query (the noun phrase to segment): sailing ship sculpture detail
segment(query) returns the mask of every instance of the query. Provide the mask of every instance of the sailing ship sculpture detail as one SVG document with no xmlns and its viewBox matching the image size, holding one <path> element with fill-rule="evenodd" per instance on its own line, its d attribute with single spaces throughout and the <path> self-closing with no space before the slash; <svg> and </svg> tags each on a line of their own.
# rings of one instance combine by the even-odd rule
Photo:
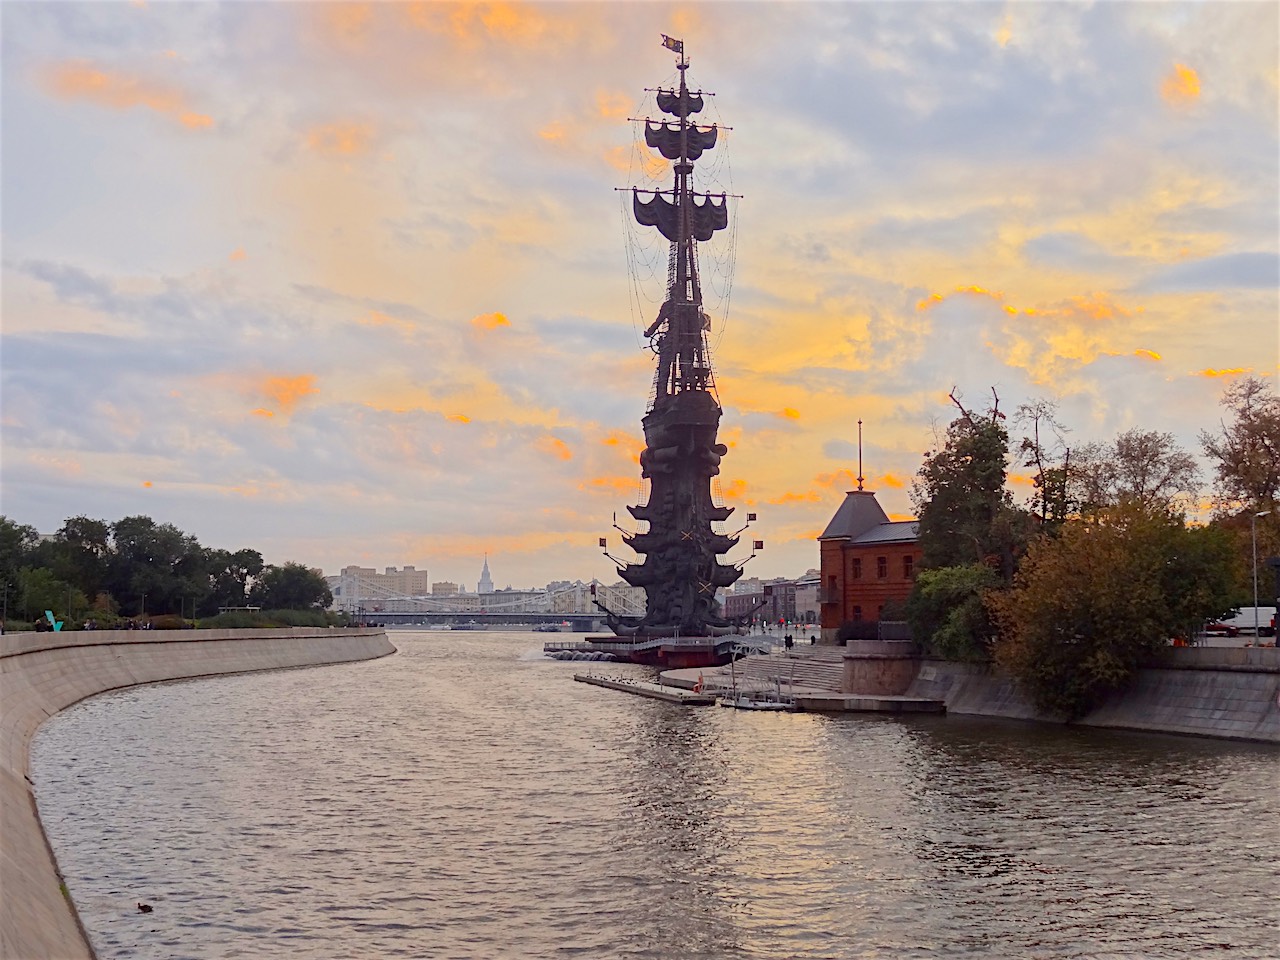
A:
<svg viewBox="0 0 1280 960">
<path fill-rule="evenodd" d="M 728 448 L 716 438 L 722 411 L 716 392 L 708 338 L 710 319 L 704 310 L 697 246 L 728 226 L 728 194 L 697 193 L 692 179 L 696 160 L 717 145 L 718 126 L 699 126 L 692 118 L 704 108 L 704 94 L 688 89 L 682 42 L 663 37 L 664 46 L 680 54 L 678 88 L 656 90 L 657 107 L 672 119 L 644 120 L 645 144 L 672 162 L 673 186 L 668 190 L 631 188 L 633 217 L 642 226 L 655 227 L 670 244 L 665 300 L 645 333 L 657 358 L 652 400 L 642 422 L 646 445 L 640 456 L 641 476 L 649 482 L 647 502 L 627 508 L 634 518 L 647 524 L 647 531 L 622 536 L 625 544 L 646 559 L 638 563 L 619 563 L 619 575 L 631 585 L 645 588 L 646 613 L 640 618 L 619 617 L 598 603 L 614 633 L 621 637 L 715 637 L 740 632 L 742 623 L 723 617 L 715 592 L 740 578 L 742 566 L 722 563 L 718 558 L 739 543 L 738 536 L 716 533 L 711 524 L 727 521 L 734 508 L 716 504 L 710 487 Z"/>
</svg>

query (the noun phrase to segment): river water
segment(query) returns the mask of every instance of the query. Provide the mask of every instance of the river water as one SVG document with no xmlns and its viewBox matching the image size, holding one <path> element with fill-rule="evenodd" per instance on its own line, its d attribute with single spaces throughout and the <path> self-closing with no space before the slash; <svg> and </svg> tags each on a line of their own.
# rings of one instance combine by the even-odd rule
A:
<svg viewBox="0 0 1280 960">
<path fill-rule="evenodd" d="M 542 660 L 537 633 L 395 633 L 398 655 L 367 663 L 172 683 L 123 691 L 86 701 L 51 720 L 36 738 L 33 761 L 39 808 L 70 889 L 100 958 L 861 958 L 1273 957 L 1280 956 L 1278 752 L 1268 746 L 964 719 L 766 714 L 673 706 L 572 682 L 574 671 L 646 674 L 645 668 Z"/>
</svg>

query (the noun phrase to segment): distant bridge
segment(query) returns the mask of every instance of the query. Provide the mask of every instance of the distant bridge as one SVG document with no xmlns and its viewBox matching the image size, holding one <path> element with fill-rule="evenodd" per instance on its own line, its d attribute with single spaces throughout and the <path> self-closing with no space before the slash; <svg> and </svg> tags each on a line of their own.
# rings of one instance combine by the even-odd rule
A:
<svg viewBox="0 0 1280 960">
<path fill-rule="evenodd" d="M 465 612 L 390 612 L 366 610 L 356 616 L 362 623 L 370 625 L 385 625 L 466 626 L 472 623 L 484 628 L 519 626 L 535 626 L 545 624 L 569 624 L 568 631 L 579 633 L 599 632 L 606 629 L 602 626 L 604 619 L 600 614 L 580 614 L 511 612 L 497 613 Z"/>
</svg>

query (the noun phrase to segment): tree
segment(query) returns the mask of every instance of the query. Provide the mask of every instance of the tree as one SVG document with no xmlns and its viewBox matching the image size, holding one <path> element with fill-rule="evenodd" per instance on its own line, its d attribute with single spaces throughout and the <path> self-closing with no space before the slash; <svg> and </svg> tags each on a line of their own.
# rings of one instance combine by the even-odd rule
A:
<svg viewBox="0 0 1280 960">
<path fill-rule="evenodd" d="M 1028 505 L 1037 518 L 1040 532 L 1052 534 L 1071 516 L 1078 512 L 1078 505 L 1071 496 L 1071 486 L 1068 481 L 1072 470 L 1071 451 L 1063 436 L 1065 429 L 1057 419 L 1057 406 L 1052 400 L 1040 399 L 1018 406 L 1014 421 L 1030 434 L 1021 439 L 1018 448 L 1023 466 L 1034 470 L 1033 477 L 1034 490 Z"/>
<path fill-rule="evenodd" d="M 51 544 L 49 566 L 58 577 L 72 583 L 88 596 L 96 594 L 105 581 L 111 554 L 111 526 L 104 521 L 78 516 L 66 520 Z"/>
<path fill-rule="evenodd" d="M 157 524 L 147 516 L 125 517 L 111 526 L 114 550 L 108 573 L 109 590 L 128 612 L 145 611 L 179 614 L 189 600 L 202 598 L 209 589 L 204 550 L 193 536 L 187 535 L 171 524 Z"/>
<path fill-rule="evenodd" d="M 206 565 L 209 580 L 207 593 L 201 604 L 202 614 L 211 615 L 221 607 L 238 607 L 247 605 L 252 580 L 261 574 L 264 568 L 263 558 L 258 551 L 246 548 L 234 552 L 218 549 L 207 550 Z"/>
<path fill-rule="evenodd" d="M 1214 492 L 1220 510 L 1228 514 L 1243 509 L 1263 510 L 1276 507 L 1280 491 L 1280 399 L 1261 378 L 1250 376 L 1234 382 L 1224 393 L 1221 405 L 1232 414 L 1231 423 L 1222 422 L 1220 435 L 1204 431 L 1199 435 L 1206 455 L 1214 464 Z"/>
<path fill-rule="evenodd" d="M 55 616 L 68 620 L 78 612 L 84 612 L 88 607 L 88 601 L 83 593 L 70 584 L 57 578 L 50 569 L 26 567 L 18 573 L 17 608 L 21 610 L 27 620 L 42 619 L 45 611 L 51 611 Z"/>
<path fill-rule="evenodd" d="M 332 595 L 323 576 L 299 563 L 287 562 L 282 566 L 267 566 L 252 588 L 250 596 L 252 604 L 267 610 L 300 610 L 323 609 L 332 603 Z"/>
<path fill-rule="evenodd" d="M 1183 499 L 1194 499 L 1200 487 L 1199 469 L 1194 458 L 1179 446 L 1172 434 L 1134 428 L 1121 434 L 1111 443 L 1094 442 L 1078 447 L 1070 476 L 1074 487 L 1074 498 L 1087 509 L 1113 506 L 1129 499 L 1145 507 L 1172 507 Z"/>
<path fill-rule="evenodd" d="M 1186 636 L 1204 620 L 1221 616 L 1230 608 L 1235 559 L 1229 538 L 1211 527 L 1187 528 L 1181 514 L 1128 500 L 1065 525 L 1059 537 L 1039 539 L 1031 545 L 1010 590 L 987 593 L 988 605 L 1001 631 L 994 647 L 995 661 L 1008 669 L 1040 709 L 1072 719 L 1088 713 L 1107 695 L 1124 688 L 1142 659 L 1167 646 L 1171 637 Z"/>
<path fill-rule="evenodd" d="M 984 602 L 984 592 L 1002 585 L 1001 577 L 990 567 L 979 563 L 920 571 L 907 604 L 907 618 L 914 636 L 933 653 L 949 659 L 968 660 L 986 658 L 994 636 L 994 627 Z"/>
<path fill-rule="evenodd" d="M 953 391 L 951 397 L 961 414 L 949 425 L 944 447 L 926 455 L 913 487 L 912 498 L 919 512 L 919 539 L 924 569 L 987 563 L 993 564 L 1006 580 L 1012 577 L 1017 558 L 1028 534 L 1026 513 L 1013 506 L 1012 497 L 1005 488 L 1009 440 L 997 397 L 986 415 L 976 415 L 965 409 Z"/>
<path fill-rule="evenodd" d="M 31 552 L 40 537 L 35 527 L 15 523 L 5 516 L 0 515 L 0 590 L 4 591 L 5 600 L 17 597 L 19 574 L 23 567 L 28 565 Z"/>
</svg>

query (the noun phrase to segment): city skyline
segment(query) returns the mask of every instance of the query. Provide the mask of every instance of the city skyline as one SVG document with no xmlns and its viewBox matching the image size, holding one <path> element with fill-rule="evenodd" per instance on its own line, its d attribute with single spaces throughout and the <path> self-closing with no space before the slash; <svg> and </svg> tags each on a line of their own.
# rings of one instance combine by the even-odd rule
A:
<svg viewBox="0 0 1280 960">
<path fill-rule="evenodd" d="M 620 204 L 644 88 L 670 82 L 675 63 L 659 36 L 683 38 L 692 81 L 710 92 L 739 201 L 733 298 L 712 334 L 725 443 L 722 494 L 767 545 L 745 577 L 795 576 L 817 564 L 816 536 L 857 481 L 857 420 L 865 421 L 864 474 L 892 518 L 911 516 L 910 480 L 953 411 L 951 388 L 978 407 L 997 389 L 1005 412 L 1038 397 L 1056 398 L 1073 443 L 1110 439 L 1131 426 L 1171 433 L 1198 457 L 1197 432 L 1219 424 L 1218 397 L 1235 376 L 1253 373 L 1275 388 L 1280 352 L 1277 6 L 1270 4 L 281 4 L 3 4 L 2 513 L 47 533 L 79 513 L 111 521 L 141 513 L 175 525 L 212 547 L 260 549 L 266 559 L 325 569 L 421 564 L 438 580 L 473 585 L 487 552 L 499 584 L 536 583 L 540 569 L 614 582 L 597 537 L 626 557 L 610 519 L 639 498 L 640 421 L 654 369 L 640 333 L 654 317 L 631 305 Z M 1022 496 L 1029 480 L 1015 463 L 1010 486 Z"/>
</svg>

